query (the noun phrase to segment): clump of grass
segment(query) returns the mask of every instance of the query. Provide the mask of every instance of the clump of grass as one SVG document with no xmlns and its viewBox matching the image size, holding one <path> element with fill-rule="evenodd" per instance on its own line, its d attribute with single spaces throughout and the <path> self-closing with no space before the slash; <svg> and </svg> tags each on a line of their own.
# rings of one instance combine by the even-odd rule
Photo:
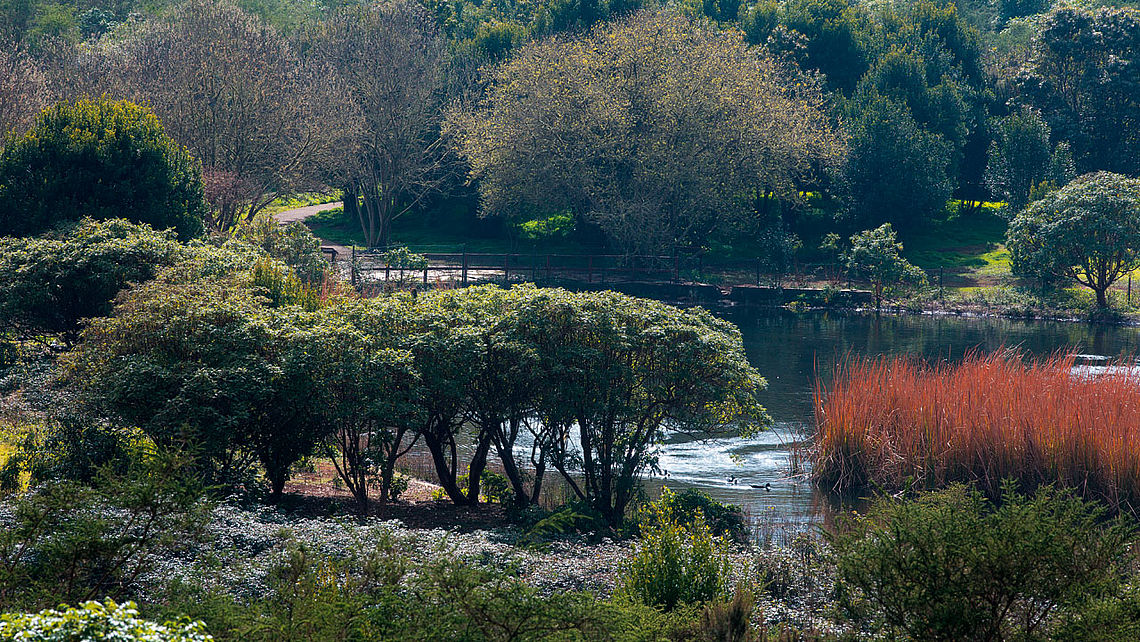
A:
<svg viewBox="0 0 1140 642">
<path fill-rule="evenodd" d="M 814 478 L 820 485 L 838 492 L 856 492 L 877 486 L 890 491 L 908 487 L 937 488 L 956 482 L 973 482 L 988 495 L 998 497 L 1003 479 L 1016 479 L 1025 489 L 1056 482 L 1118 510 L 1134 512 L 1140 507 L 1140 371 L 1117 362 L 1096 375 L 1075 367 L 1075 356 L 1061 354 L 1035 360 L 1007 350 L 989 355 L 970 354 L 957 364 L 941 363 L 932 366 L 907 358 L 852 358 L 837 368 L 828 391 L 818 382 L 815 389 L 815 419 L 818 431 L 812 454 Z"/>
</svg>

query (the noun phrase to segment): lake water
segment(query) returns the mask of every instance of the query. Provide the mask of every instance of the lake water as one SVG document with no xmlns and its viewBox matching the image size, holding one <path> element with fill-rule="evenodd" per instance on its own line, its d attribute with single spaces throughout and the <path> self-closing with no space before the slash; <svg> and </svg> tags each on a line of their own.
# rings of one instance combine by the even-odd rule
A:
<svg viewBox="0 0 1140 642">
<path fill-rule="evenodd" d="M 669 478 L 655 480 L 674 487 L 689 486 L 700 488 L 719 500 L 743 506 L 753 518 L 788 524 L 808 524 L 824 518 L 834 507 L 801 477 L 789 475 L 794 446 L 809 440 L 812 423 L 812 389 L 817 373 L 826 376 L 845 356 L 914 355 L 930 360 L 954 360 L 971 350 L 991 351 L 1012 346 L 1040 356 L 1063 350 L 1086 355 L 1085 362 L 1094 364 L 1105 359 L 1136 355 L 1140 328 L 1056 322 L 915 315 L 901 316 L 827 312 L 794 313 L 780 309 L 728 308 L 713 312 L 739 325 L 750 362 L 767 378 L 769 385 L 762 398 L 776 425 L 753 439 L 732 438 L 703 442 L 667 442 L 660 464 Z"/>
</svg>

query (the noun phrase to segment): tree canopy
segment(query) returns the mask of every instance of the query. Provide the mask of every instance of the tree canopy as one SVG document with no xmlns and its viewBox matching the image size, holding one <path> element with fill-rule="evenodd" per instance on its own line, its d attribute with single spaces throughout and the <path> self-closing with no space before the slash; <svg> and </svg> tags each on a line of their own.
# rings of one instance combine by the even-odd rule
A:
<svg viewBox="0 0 1140 642">
<path fill-rule="evenodd" d="M 764 53 L 748 47 L 739 31 L 719 29 L 665 10 L 640 14 L 593 28 L 588 34 L 527 44 L 489 76 L 487 96 L 469 111 L 455 113 L 450 121 L 462 154 L 471 163 L 471 178 L 478 181 L 484 213 L 515 217 L 570 212 L 601 228 L 623 252 L 651 255 L 694 243 L 724 219 L 748 214 L 747 194 L 773 192 L 790 197 L 814 168 L 835 162 L 844 148 L 823 111 L 821 93 L 807 85 L 786 83 L 787 73 Z"/>
</svg>

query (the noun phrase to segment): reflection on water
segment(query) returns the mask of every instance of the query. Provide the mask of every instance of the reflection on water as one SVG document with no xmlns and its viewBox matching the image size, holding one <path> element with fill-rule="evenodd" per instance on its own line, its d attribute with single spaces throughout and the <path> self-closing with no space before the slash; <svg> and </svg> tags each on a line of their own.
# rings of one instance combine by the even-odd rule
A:
<svg viewBox="0 0 1140 642">
<path fill-rule="evenodd" d="M 729 308 L 713 312 L 739 325 L 750 361 L 770 382 L 763 396 L 764 403 L 776 423 L 773 429 L 750 439 L 732 438 L 701 442 L 679 440 L 667 443 L 659 465 L 669 477 L 655 481 L 676 487 L 691 486 L 704 490 L 717 499 L 741 505 L 751 514 L 783 522 L 802 523 L 822 519 L 828 503 L 801 478 L 788 475 L 794 446 L 810 438 L 812 410 L 812 386 L 817 373 L 825 379 L 845 356 L 912 355 L 928 360 L 956 360 L 970 350 L 990 351 L 1011 346 L 1032 354 L 1045 355 L 1061 350 L 1081 352 L 1086 363 L 1136 354 L 1140 328 L 1053 322 L 935 316 L 880 316 L 830 312 L 793 313 L 784 310 Z"/>
</svg>

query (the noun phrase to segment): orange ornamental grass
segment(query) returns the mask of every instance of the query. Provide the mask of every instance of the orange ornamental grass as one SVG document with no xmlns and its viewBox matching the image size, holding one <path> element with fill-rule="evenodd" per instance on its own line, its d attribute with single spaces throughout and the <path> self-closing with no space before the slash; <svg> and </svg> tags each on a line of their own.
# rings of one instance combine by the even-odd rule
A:
<svg viewBox="0 0 1140 642">
<path fill-rule="evenodd" d="M 935 488 L 954 482 L 975 482 L 985 493 L 997 496 L 1003 478 L 1018 480 L 1024 490 L 1055 481 L 1119 510 L 1140 509 L 1140 372 L 1120 361 L 1096 375 L 1076 367 L 1073 354 L 1034 359 L 1009 351 L 987 355 L 972 353 L 959 362 L 931 366 L 906 358 L 852 358 L 837 368 L 830 391 L 817 382 L 815 389 L 815 419 L 818 431 L 812 452 L 813 476 L 821 486 L 840 492 L 857 492 L 875 486 L 888 490 L 901 489 L 910 478 L 918 488 Z"/>
</svg>

